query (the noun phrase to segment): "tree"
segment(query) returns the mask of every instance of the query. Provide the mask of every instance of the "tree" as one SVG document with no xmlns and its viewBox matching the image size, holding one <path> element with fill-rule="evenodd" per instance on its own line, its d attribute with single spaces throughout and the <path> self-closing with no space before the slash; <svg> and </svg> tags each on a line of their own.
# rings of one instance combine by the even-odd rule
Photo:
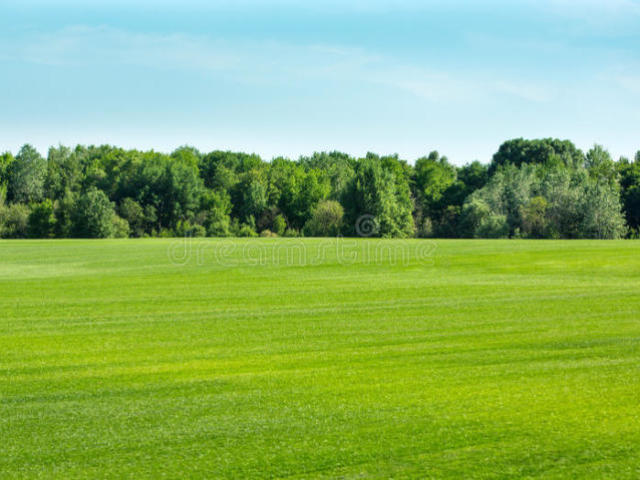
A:
<svg viewBox="0 0 640 480">
<path fill-rule="evenodd" d="M 475 203 L 473 212 L 474 218 L 482 212 L 484 216 L 492 217 L 492 228 L 497 226 L 504 217 L 508 230 L 506 236 L 515 236 L 523 227 L 522 215 L 524 207 L 528 204 L 539 183 L 536 166 L 524 165 L 519 168 L 512 165 L 508 165 L 496 173 L 489 181 L 486 186 L 472 194 L 466 202 L 471 202 L 475 199 L 480 200 L 483 208 L 476 208 L 481 204 Z M 482 231 L 501 232 L 502 225 L 496 230 L 486 229 L 477 222 L 471 230 L 475 236 L 482 236 L 477 232 Z M 466 229 L 466 236 L 470 234 L 468 224 Z M 472 211 L 466 211 L 468 215 Z M 467 225 L 470 220 L 466 220 Z"/>
<path fill-rule="evenodd" d="M 28 229 L 29 209 L 26 205 L 17 203 L 6 206 L 0 206 L 0 238 L 26 238 L 28 234 Z"/>
<path fill-rule="evenodd" d="M 116 214 L 114 214 L 112 218 L 113 227 L 112 234 L 113 238 L 128 238 L 130 234 L 130 227 L 127 221 Z"/>
<path fill-rule="evenodd" d="M 305 226 L 305 233 L 310 236 L 323 237 L 337 236 L 341 232 L 344 213 L 344 209 L 337 201 L 331 200 L 326 200 L 320 202 L 314 209 L 311 217 L 307 222 Z"/>
<path fill-rule="evenodd" d="M 54 208 L 53 203 L 49 198 L 40 203 L 32 205 L 28 220 L 28 226 L 29 236 L 33 238 L 49 238 L 54 235 L 55 221 Z"/>
<path fill-rule="evenodd" d="M 158 232 L 162 229 L 174 229 L 180 220 L 191 220 L 194 216 L 199 205 L 202 183 L 196 167 L 175 160 L 165 155 L 150 152 L 135 160 L 132 166 L 133 171 L 130 182 L 119 189 L 119 194 L 122 198 L 130 197 L 137 201 L 148 212 L 147 207 L 153 207 L 153 215 L 156 221 L 155 228 Z"/>
<path fill-rule="evenodd" d="M 51 199 L 58 199 L 62 197 L 67 190 L 76 192 L 80 191 L 83 179 L 83 172 L 79 157 L 67 147 L 60 146 L 56 148 L 53 147 L 49 149 L 47 161 L 47 172 L 45 180 L 45 195 Z"/>
<path fill-rule="evenodd" d="M 14 157 L 10 152 L 6 152 L 0 155 L 0 189 L 6 193 L 6 189 L 8 188 L 10 169 L 11 164 L 14 162 Z"/>
<path fill-rule="evenodd" d="M 339 200 L 344 194 L 349 184 L 355 173 L 355 168 L 356 160 L 345 153 L 335 151 L 333 152 L 327 152 L 315 153 L 310 157 L 300 157 L 299 164 L 308 170 L 312 169 L 325 173 L 329 180 L 331 187 L 329 197 L 334 200 Z"/>
<path fill-rule="evenodd" d="M 128 196 L 127 198 L 123 199 L 118 209 L 120 217 L 127 221 L 130 232 L 136 237 L 140 237 L 144 235 L 146 231 L 146 219 L 143 207 L 137 202 Z"/>
<path fill-rule="evenodd" d="M 287 224 L 286 220 L 282 214 L 278 214 L 275 218 L 273 222 L 273 232 L 279 236 L 283 236 L 285 233 L 287 228 Z"/>
<path fill-rule="evenodd" d="M 463 187 L 457 180 L 457 172 L 455 167 L 449 163 L 446 157 L 441 157 L 438 152 L 434 151 L 429 156 L 418 159 L 414 168 L 413 185 L 415 204 L 414 214 L 416 223 L 421 226 L 419 234 L 426 237 L 435 234 L 439 236 L 455 236 L 458 211 L 453 204 L 463 193 Z M 459 201 L 460 206 L 464 198 Z"/>
<path fill-rule="evenodd" d="M 506 238 L 509 234 L 509 227 L 505 214 L 496 213 L 488 203 L 479 196 L 472 196 L 469 201 L 465 203 L 461 216 L 461 233 L 464 237 L 473 238 Z"/>
<path fill-rule="evenodd" d="M 11 202 L 28 204 L 29 203 L 42 201 L 44 197 L 44 185 L 47 168 L 47 163 L 33 147 L 27 144 L 22 147 L 9 168 L 8 197 Z"/>
<path fill-rule="evenodd" d="M 188 166 L 192 168 L 197 169 L 199 164 L 202 157 L 200 153 L 196 148 L 189 146 L 183 146 L 178 148 L 171 153 L 171 157 L 178 162 Z"/>
<path fill-rule="evenodd" d="M 59 238 L 67 238 L 73 235 L 73 218 L 76 205 L 76 194 L 67 189 L 66 189 L 62 197 L 54 201 L 55 231 L 55 236 Z"/>
<path fill-rule="evenodd" d="M 522 207 L 521 218 L 522 216 L 522 229 L 526 236 L 533 238 L 543 238 L 546 236 L 547 224 L 546 212 L 548 207 L 548 202 L 543 196 L 535 196 L 527 204 Z"/>
<path fill-rule="evenodd" d="M 568 168 L 575 168 L 584 164 L 584 155 L 574 144 L 567 140 L 552 139 L 550 138 L 538 140 L 527 140 L 520 138 L 504 142 L 500 147 L 497 153 L 495 154 L 489 167 L 489 175 L 491 176 L 500 168 L 507 165 L 512 165 L 516 167 L 526 164 L 534 165 L 561 166 Z"/>
<path fill-rule="evenodd" d="M 74 236 L 82 238 L 108 238 L 114 235 L 114 218 L 115 214 L 114 205 L 107 197 L 104 192 L 92 186 L 88 191 L 81 195 L 76 204 L 73 214 L 73 232 Z"/>
<path fill-rule="evenodd" d="M 595 179 L 599 183 L 604 182 L 608 183 L 612 188 L 617 188 L 618 182 L 618 173 L 616 166 L 609 153 L 609 152 L 599 145 L 595 145 L 586 155 L 585 164 L 591 178 Z"/>
<path fill-rule="evenodd" d="M 366 235 L 405 238 L 414 235 L 415 231 L 409 185 L 406 179 L 397 179 L 393 172 L 383 168 L 379 158 L 370 156 L 357 162 L 355 175 L 341 203 L 346 207 L 346 219 L 345 234 L 350 235 Z M 361 223 L 366 220 L 367 228 L 363 229 Z M 373 229 L 369 230 L 370 225 Z"/>
<path fill-rule="evenodd" d="M 621 199 L 627 224 L 633 230 L 637 231 L 640 227 L 640 152 L 637 153 L 636 160 L 632 163 L 625 159 L 623 159 L 618 163 L 617 167 L 619 174 L 620 190 Z"/>
<path fill-rule="evenodd" d="M 201 200 L 201 212 L 202 218 L 201 222 L 206 229 L 207 235 L 213 237 L 226 237 L 231 235 L 230 226 L 230 220 L 231 204 L 229 196 L 225 191 L 217 192 L 210 190 L 206 190 L 203 194 Z"/>
<path fill-rule="evenodd" d="M 235 197 L 237 200 L 234 204 L 237 216 L 246 222 L 255 221 L 263 212 L 267 207 L 267 182 L 263 171 L 255 169 L 244 174 L 244 178 L 237 186 Z"/>
<path fill-rule="evenodd" d="M 622 237 L 627 233 L 627 229 L 622 212 L 619 196 L 616 188 L 609 184 L 596 181 L 591 181 L 585 187 L 581 209 L 584 213 L 581 229 L 581 235 L 585 238 L 608 239 L 617 239 Z"/>
<path fill-rule="evenodd" d="M 437 152 L 433 152 L 427 157 L 422 157 L 416 161 L 414 182 L 416 193 L 416 198 L 421 204 L 425 215 L 433 218 L 439 214 L 446 206 L 441 203 L 445 192 L 449 188 L 453 185 L 457 178 L 456 168 L 448 162 L 447 157 L 441 157 Z"/>
</svg>

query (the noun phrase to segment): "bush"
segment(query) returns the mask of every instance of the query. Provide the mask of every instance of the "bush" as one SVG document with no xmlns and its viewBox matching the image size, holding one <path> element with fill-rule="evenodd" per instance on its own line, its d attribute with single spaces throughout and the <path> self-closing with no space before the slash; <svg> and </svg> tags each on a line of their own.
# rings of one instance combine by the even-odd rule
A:
<svg viewBox="0 0 640 480">
<path fill-rule="evenodd" d="M 117 215 L 114 213 L 113 220 L 113 238 L 128 238 L 130 234 L 130 227 L 128 221 Z"/>
<path fill-rule="evenodd" d="M 30 211 L 26 205 L 22 204 L 12 204 L 12 205 L 0 207 L 0 237 L 5 238 L 26 238 L 28 233 L 28 223 Z"/>
<path fill-rule="evenodd" d="M 478 238 L 491 238 L 496 239 L 509 237 L 509 227 L 506 215 L 494 214 L 490 214 L 482 219 L 476 230 L 475 235 Z"/>
<path fill-rule="evenodd" d="M 205 228 L 201 225 L 197 224 L 193 224 L 187 220 L 179 221 L 176 227 L 175 231 L 175 235 L 179 237 L 205 237 L 207 232 Z"/>
<path fill-rule="evenodd" d="M 255 231 L 250 225 L 244 224 L 243 224 L 238 231 L 237 234 L 238 237 L 257 237 L 258 235 Z"/>
<path fill-rule="evenodd" d="M 280 236 L 284 235 L 285 232 L 287 228 L 287 223 L 283 215 L 279 214 L 274 218 L 273 225 L 273 231 L 276 235 Z"/>
<path fill-rule="evenodd" d="M 342 227 L 344 212 L 343 207 L 336 201 L 329 200 L 320 202 L 312 212 L 312 216 L 305 225 L 305 232 L 310 236 L 324 237 L 337 236 L 340 232 Z"/>
<path fill-rule="evenodd" d="M 301 236 L 300 232 L 297 229 L 289 228 L 285 231 L 284 237 L 293 238 L 299 237 Z"/>
<path fill-rule="evenodd" d="M 167 228 L 163 228 L 154 235 L 160 238 L 172 238 L 176 237 L 174 230 Z"/>
<path fill-rule="evenodd" d="M 267 238 L 274 238 L 279 236 L 279 235 L 267 229 L 266 229 L 261 232 L 260 233 L 260 237 Z"/>
<path fill-rule="evenodd" d="M 231 235 L 230 228 L 230 220 L 228 215 L 220 218 L 210 221 L 206 231 L 207 236 L 212 237 L 228 237 Z"/>
</svg>

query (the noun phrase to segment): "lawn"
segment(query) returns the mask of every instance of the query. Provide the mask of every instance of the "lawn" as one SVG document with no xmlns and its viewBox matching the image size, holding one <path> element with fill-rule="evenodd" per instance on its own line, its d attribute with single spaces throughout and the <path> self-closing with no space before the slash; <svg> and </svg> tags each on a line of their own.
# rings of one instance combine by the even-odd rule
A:
<svg viewBox="0 0 640 480">
<path fill-rule="evenodd" d="M 0 241 L 0 478 L 586 478 L 640 479 L 640 241 L 422 241 L 262 239 L 192 240 Z"/>
</svg>

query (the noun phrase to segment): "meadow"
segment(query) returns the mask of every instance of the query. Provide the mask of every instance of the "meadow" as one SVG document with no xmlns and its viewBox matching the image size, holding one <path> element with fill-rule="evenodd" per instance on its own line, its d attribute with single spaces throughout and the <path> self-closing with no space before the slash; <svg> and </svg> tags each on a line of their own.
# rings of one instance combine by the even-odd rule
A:
<svg viewBox="0 0 640 480">
<path fill-rule="evenodd" d="M 0 478 L 480 478 L 586 478 L 640 479 L 640 243 L 633 241 L 482 241 L 268 239 L 0 241 Z"/>
</svg>

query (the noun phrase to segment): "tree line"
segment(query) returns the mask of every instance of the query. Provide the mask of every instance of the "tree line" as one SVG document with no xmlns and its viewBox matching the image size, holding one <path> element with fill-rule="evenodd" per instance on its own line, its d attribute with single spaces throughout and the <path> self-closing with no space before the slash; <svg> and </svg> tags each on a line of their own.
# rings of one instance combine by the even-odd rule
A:
<svg viewBox="0 0 640 480">
<path fill-rule="evenodd" d="M 294 160 L 279 157 L 268 162 L 253 154 L 224 151 L 202 153 L 191 147 L 182 147 L 169 154 L 101 146 L 51 147 L 46 158 L 30 145 L 23 146 L 15 156 L 9 152 L 0 155 L 0 238 L 81 238 L 201 236 L 376 236 L 388 238 L 429 237 L 452 238 L 638 238 L 640 223 L 640 151 L 633 160 L 622 158 L 615 162 L 604 148 L 595 146 L 585 154 L 569 141 L 515 139 L 504 143 L 487 166 L 477 161 L 458 167 L 435 151 L 411 164 L 395 155 L 381 156 L 371 153 L 360 159 L 338 152 L 317 153 Z M 359 229 L 357 221 L 365 216 L 372 222 L 365 234 Z"/>
</svg>

